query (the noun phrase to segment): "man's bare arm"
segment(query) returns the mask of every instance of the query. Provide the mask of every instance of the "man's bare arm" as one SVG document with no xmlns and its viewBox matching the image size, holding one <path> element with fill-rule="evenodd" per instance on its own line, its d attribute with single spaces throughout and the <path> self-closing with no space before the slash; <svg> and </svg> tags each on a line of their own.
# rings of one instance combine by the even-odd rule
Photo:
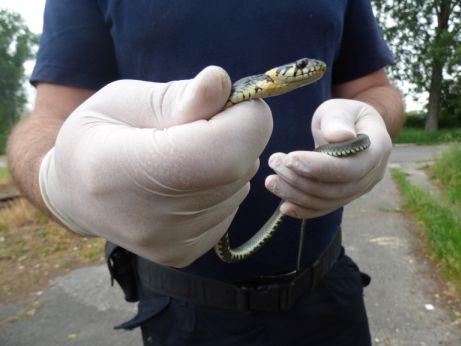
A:
<svg viewBox="0 0 461 346">
<path fill-rule="evenodd" d="M 364 102 L 374 107 L 381 115 L 385 123 L 390 136 L 393 138 L 397 136 L 404 122 L 404 106 L 400 92 L 390 84 L 384 68 L 364 77 L 352 81 L 333 86 L 333 98 L 339 98 L 352 99 Z"/>
<path fill-rule="evenodd" d="M 43 211 L 48 212 L 41 196 L 38 184 L 38 174 L 41 161 L 43 157 L 54 145 L 58 133 L 64 121 L 70 113 L 95 92 L 95 90 L 68 87 L 59 85 L 44 83 L 40 83 L 37 88 L 37 95 L 34 109 L 31 114 L 19 123 L 15 128 L 9 140 L 7 150 L 8 164 L 14 180 L 24 195 L 37 207 Z"/>
</svg>

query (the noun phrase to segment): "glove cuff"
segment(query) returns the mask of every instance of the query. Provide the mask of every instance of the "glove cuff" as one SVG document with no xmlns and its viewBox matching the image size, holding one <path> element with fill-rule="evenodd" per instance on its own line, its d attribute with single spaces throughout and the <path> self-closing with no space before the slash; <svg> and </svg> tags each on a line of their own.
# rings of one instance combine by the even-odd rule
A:
<svg viewBox="0 0 461 346">
<path fill-rule="evenodd" d="M 49 182 L 51 177 L 55 175 L 54 156 L 54 146 L 43 158 L 40 166 L 39 173 L 39 186 L 42 198 L 45 204 L 48 209 L 55 217 L 58 220 L 68 229 L 74 232 L 83 236 L 96 236 L 91 232 L 86 230 L 81 227 L 71 218 L 62 211 L 58 210 L 57 205 L 52 203 L 50 196 Z"/>
</svg>

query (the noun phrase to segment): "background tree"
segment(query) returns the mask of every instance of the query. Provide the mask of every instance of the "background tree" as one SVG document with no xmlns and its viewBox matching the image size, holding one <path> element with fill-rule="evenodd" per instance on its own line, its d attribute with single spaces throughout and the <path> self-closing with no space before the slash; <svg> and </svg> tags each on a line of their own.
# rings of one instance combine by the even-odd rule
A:
<svg viewBox="0 0 461 346">
<path fill-rule="evenodd" d="M 23 19 L 20 15 L 10 11 L 4 10 L 0 10 L 0 152 L 4 151 L 6 139 L 14 123 L 19 119 L 23 112 L 27 101 L 27 97 L 25 87 L 25 79 L 24 62 L 33 57 L 33 51 L 38 41 L 38 36 L 30 32 Z"/>
<path fill-rule="evenodd" d="M 391 73 L 396 79 L 412 83 L 410 91 L 418 93 L 425 92 L 429 94 L 425 127 L 429 131 L 434 131 L 438 129 L 438 121 L 441 113 L 452 120 L 457 116 L 461 122 L 461 115 L 458 108 L 460 104 L 461 88 L 461 0 L 373 0 L 377 13 L 385 34 L 395 54 L 396 63 L 391 69 Z M 448 112 L 456 109 L 458 109 L 458 114 Z"/>
</svg>

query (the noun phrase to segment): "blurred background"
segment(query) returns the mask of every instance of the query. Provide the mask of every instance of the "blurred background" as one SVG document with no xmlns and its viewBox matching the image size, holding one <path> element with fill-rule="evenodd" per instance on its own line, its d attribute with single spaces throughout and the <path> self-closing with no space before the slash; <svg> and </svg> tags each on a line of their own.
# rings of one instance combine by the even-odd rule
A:
<svg viewBox="0 0 461 346">
<path fill-rule="evenodd" d="M 410 278 L 405 287 L 407 294 L 399 291 L 403 286 L 386 284 L 386 274 L 375 280 L 387 288 L 385 307 L 371 303 L 384 298 L 375 293 L 368 293 L 370 320 L 375 344 L 396 345 L 461 345 L 461 311 L 459 298 L 461 291 L 461 3 L 457 0 L 372 0 L 373 5 L 384 34 L 395 54 L 395 62 L 389 69 L 393 83 L 402 91 L 406 104 L 407 123 L 395 143 L 389 173 L 379 190 L 372 192 L 368 203 L 358 201 L 350 206 L 350 214 L 363 219 L 364 227 L 372 222 L 390 223 L 393 219 L 401 230 L 398 234 L 371 235 L 364 241 L 351 237 L 346 243 L 348 248 L 373 275 L 384 268 L 370 259 L 378 248 L 386 251 L 382 256 L 395 257 L 396 263 L 390 262 L 388 275 L 394 280 Z M 88 277 L 99 281 L 102 290 L 113 298 L 102 297 L 100 301 L 122 301 L 122 297 L 110 290 L 103 263 L 103 240 L 73 235 L 52 222 L 23 199 L 11 180 L 5 157 L 6 141 L 14 125 L 33 108 L 34 90 L 28 82 L 42 29 L 45 0 L 0 0 L 0 344 L 25 345 L 39 335 L 40 316 L 48 316 L 43 296 L 51 288 L 64 282 L 75 286 L 75 274 L 84 285 Z M 71 328 L 64 328 L 55 344 L 106 344 L 96 337 L 98 332 L 85 335 L 86 321 Z M 123 340 L 118 333 L 111 344 L 135 344 L 140 341 L 132 335 Z M 115 311 L 125 311 L 128 317 L 133 307 L 117 306 Z M 94 303 L 95 311 L 111 311 L 109 307 L 102 307 Z M 399 314 L 407 319 L 392 323 Z M 346 219 L 346 225 L 357 227 L 351 219 Z M 432 340 L 425 334 L 424 329 L 436 336 Z M 408 297 L 406 301 L 395 300 L 398 295 Z M 24 339 L 16 333 L 25 330 Z M 373 220 L 373 212 L 382 219 Z M 416 306 L 397 306 L 410 303 Z M 88 272 L 75 271 L 78 267 Z"/>
</svg>

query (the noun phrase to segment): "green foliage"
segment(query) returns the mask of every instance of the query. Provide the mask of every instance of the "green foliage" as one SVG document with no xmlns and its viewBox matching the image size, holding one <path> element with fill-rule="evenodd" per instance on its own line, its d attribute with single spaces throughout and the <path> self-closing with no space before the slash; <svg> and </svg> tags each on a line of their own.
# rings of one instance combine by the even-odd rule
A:
<svg viewBox="0 0 461 346">
<path fill-rule="evenodd" d="M 411 83 L 410 89 L 411 93 L 431 92 L 430 88 L 433 69 L 438 64 L 443 65 L 443 77 L 441 99 L 442 111 L 445 117 L 461 120 L 461 4 L 459 0 L 373 0 L 377 13 L 378 19 L 384 29 L 384 33 L 395 55 L 395 62 L 390 71 L 394 79 Z"/>
<path fill-rule="evenodd" d="M 405 127 L 414 128 L 424 128 L 424 126 L 426 114 L 422 112 L 413 111 L 411 112 L 407 112 L 405 116 L 406 117 L 405 122 Z"/>
<path fill-rule="evenodd" d="M 396 63 L 392 70 L 393 76 L 399 80 L 410 81 L 415 84 L 415 91 L 420 92 L 427 91 L 429 87 L 433 58 L 445 61 L 445 71 L 455 78 L 460 69 L 459 60 L 461 56 L 461 8 L 458 0 L 373 0 L 374 4 L 378 12 L 378 18 L 384 29 L 384 33 L 395 53 Z M 450 24 L 448 30 L 437 33 L 435 29 L 437 22 L 437 13 L 439 4 L 445 2 L 451 7 Z"/>
<path fill-rule="evenodd" d="M 420 145 L 438 144 L 452 142 L 461 142 L 461 128 L 449 129 L 442 129 L 436 132 L 426 132 L 423 128 L 419 128 L 405 127 L 396 139 L 394 139 L 394 143 L 402 144 L 403 143 L 408 143 Z"/>
<path fill-rule="evenodd" d="M 461 206 L 461 144 L 453 145 L 448 150 L 443 152 L 436 160 L 432 168 L 434 174 L 434 178 L 438 180 L 446 190 L 450 201 Z"/>
<path fill-rule="evenodd" d="M 461 126 L 461 71 L 457 71 L 457 77 L 453 79 L 443 81 L 442 88 L 441 111 L 440 117 L 441 121 L 441 125 L 446 126 Z M 461 66 L 461 50 L 459 53 L 459 63 Z"/>
<path fill-rule="evenodd" d="M 0 180 L 4 179 L 8 179 L 10 178 L 10 174 L 7 168 L 1 167 L 0 168 Z"/>
<path fill-rule="evenodd" d="M 11 177 L 9 172 L 7 168 L 1 167 L 0 168 L 0 190 L 4 187 L 11 184 Z M 1 226 L 0 228 L 0 236 L 1 234 Z"/>
<path fill-rule="evenodd" d="M 458 100 L 454 99 L 450 105 L 450 109 L 446 108 L 442 108 L 439 119 L 439 124 L 440 128 L 451 129 L 458 127 L 461 127 L 461 118 L 458 114 L 459 111 L 461 111 L 461 103 L 456 109 L 455 106 Z M 405 127 L 410 128 L 424 128 L 425 126 L 426 112 L 421 112 L 413 111 L 411 112 L 407 112 L 406 115 Z"/>
<path fill-rule="evenodd" d="M 28 29 L 20 15 L 10 11 L 4 10 L 0 10 L 0 149 L 3 153 L 6 138 L 13 125 L 21 116 L 26 103 L 26 93 L 24 87 L 25 77 L 24 62 L 33 57 L 33 50 L 38 41 L 38 37 Z"/>
<path fill-rule="evenodd" d="M 438 261 L 444 273 L 455 282 L 457 288 L 461 290 L 461 224 L 457 215 L 459 211 L 453 209 L 448 205 L 441 202 L 439 198 L 436 198 L 423 189 L 413 185 L 407 180 L 405 174 L 399 171 L 393 171 L 392 176 L 399 185 L 404 196 L 404 208 L 408 210 L 418 222 L 429 241 L 430 249 L 435 260 Z"/>
<path fill-rule="evenodd" d="M 6 132 L 4 134 L 0 133 L 0 154 L 6 153 L 5 152 L 7 139 L 8 137 L 8 131 L 4 131 Z M 2 117 L 1 112 L 0 114 L 0 130 L 3 130 L 3 126 L 1 125 L 3 120 Z"/>
</svg>

